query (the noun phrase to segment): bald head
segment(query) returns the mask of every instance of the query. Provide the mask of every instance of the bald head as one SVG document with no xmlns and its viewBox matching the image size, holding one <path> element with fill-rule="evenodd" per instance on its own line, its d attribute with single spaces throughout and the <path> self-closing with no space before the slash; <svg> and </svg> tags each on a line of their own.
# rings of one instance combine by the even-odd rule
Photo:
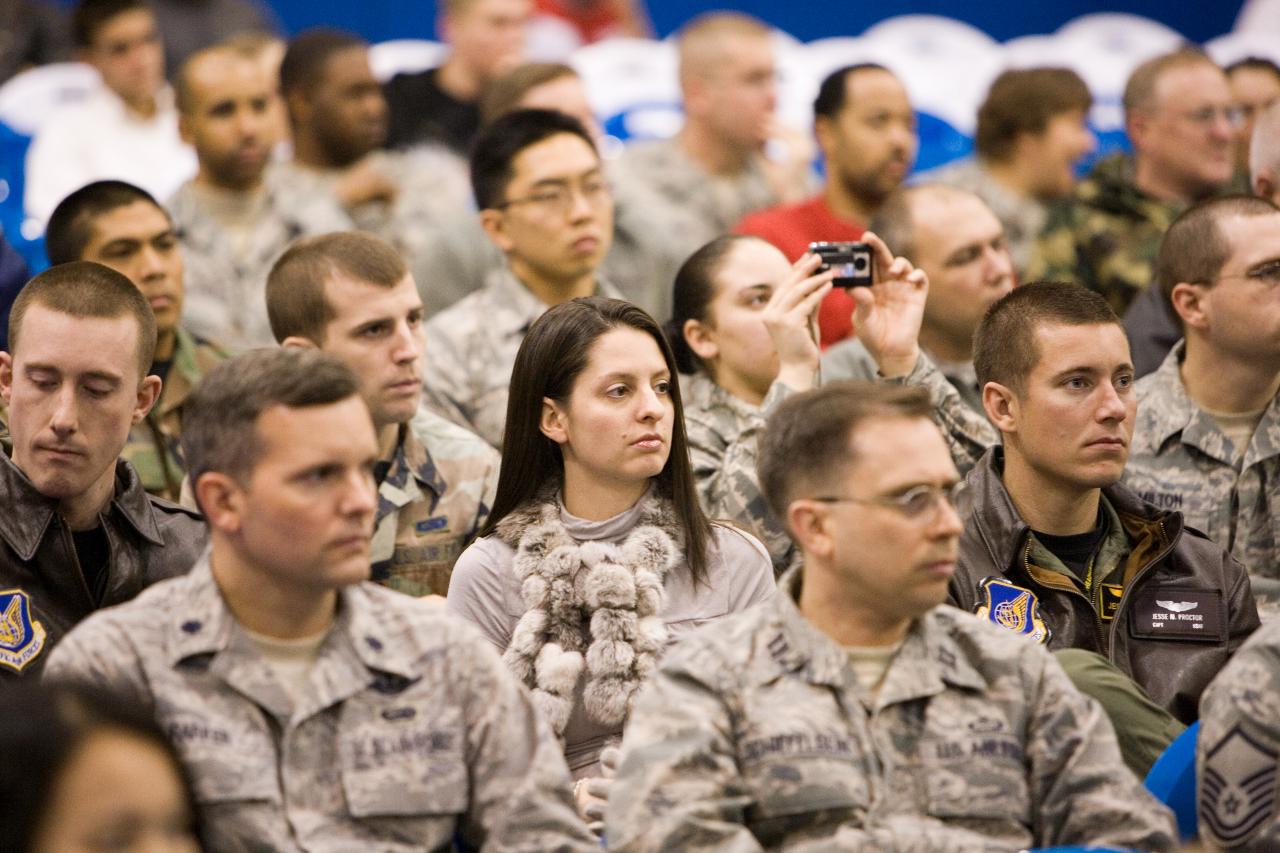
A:
<svg viewBox="0 0 1280 853">
<path fill-rule="evenodd" d="M 984 204 L 974 194 L 949 185 L 938 183 L 925 183 L 899 189 L 890 195 L 869 223 L 869 229 L 879 236 L 895 253 L 914 260 L 917 254 L 918 242 L 916 227 L 921 212 L 936 208 L 971 205 L 975 202 L 985 208 Z"/>
<path fill-rule="evenodd" d="M 1253 193 L 1280 205 L 1280 101 L 1270 106 L 1256 121 L 1250 145 L 1249 166 Z"/>
</svg>

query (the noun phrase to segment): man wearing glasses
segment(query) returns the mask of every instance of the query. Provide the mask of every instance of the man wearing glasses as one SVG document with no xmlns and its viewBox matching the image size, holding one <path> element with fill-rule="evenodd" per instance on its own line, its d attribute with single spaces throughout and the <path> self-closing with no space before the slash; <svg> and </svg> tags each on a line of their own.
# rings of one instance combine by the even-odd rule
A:
<svg viewBox="0 0 1280 853">
<path fill-rule="evenodd" d="M 762 490 L 803 551 L 803 565 L 784 576 L 774 600 L 695 635 L 673 648 L 635 703 L 624 738 L 618 774 L 610 793 L 606 830 L 611 850 L 758 850 L 773 849 L 984 850 L 1091 844 L 1158 851 L 1174 847 L 1170 816 L 1122 766 L 1114 735 L 1097 705 L 1082 697 L 1046 650 L 942 604 L 957 566 L 963 522 L 955 505 L 962 482 L 932 416 L 933 405 L 922 389 L 839 382 L 786 399 L 771 417 L 761 442 L 759 468 Z"/>
<path fill-rule="evenodd" d="M 489 125 L 476 140 L 471 159 L 471 180 L 483 229 L 506 258 L 506 266 L 489 274 L 485 286 L 431 319 L 426 326 L 428 369 L 424 381 L 428 406 L 500 448 L 505 424 L 509 380 L 517 351 L 529 326 L 548 308 L 577 297 L 595 295 L 623 298 L 613 287 L 601 281 L 597 271 L 609 249 L 613 232 L 613 200 L 594 141 L 578 120 L 557 111 L 529 109 L 510 113 Z"/>
<path fill-rule="evenodd" d="M 1149 284 L 1161 237 L 1178 213 L 1194 202 L 1226 189 L 1232 178 L 1237 113 L 1226 76 L 1205 54 L 1191 48 L 1149 59 L 1137 68 L 1127 81 L 1123 97 L 1126 131 L 1134 151 L 1132 158 L 1119 154 L 1103 159 L 1076 188 L 1070 200 L 1052 214 L 1037 244 L 1022 280 L 1074 280 L 1106 296 L 1113 310 L 1122 316 L 1132 299 Z"/>
</svg>

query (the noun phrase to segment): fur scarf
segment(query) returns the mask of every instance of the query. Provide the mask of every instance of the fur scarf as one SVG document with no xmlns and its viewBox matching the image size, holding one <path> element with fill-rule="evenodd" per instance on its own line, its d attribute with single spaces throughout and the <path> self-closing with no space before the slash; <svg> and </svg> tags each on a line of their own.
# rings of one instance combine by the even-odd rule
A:
<svg viewBox="0 0 1280 853">
<path fill-rule="evenodd" d="M 658 497 L 652 490 L 643 497 L 635 526 L 618 545 L 600 541 L 577 542 L 569 535 L 560 518 L 560 501 L 550 492 L 512 512 L 497 525 L 496 535 L 516 550 L 513 567 L 526 609 L 515 628 L 503 661 L 532 692 L 533 701 L 562 738 L 575 702 L 575 691 L 585 668 L 584 705 L 588 718 L 601 725 L 620 726 L 626 719 L 636 692 L 653 671 L 668 639 L 663 615 L 665 575 L 683 559 L 683 536 L 670 500 Z"/>
</svg>

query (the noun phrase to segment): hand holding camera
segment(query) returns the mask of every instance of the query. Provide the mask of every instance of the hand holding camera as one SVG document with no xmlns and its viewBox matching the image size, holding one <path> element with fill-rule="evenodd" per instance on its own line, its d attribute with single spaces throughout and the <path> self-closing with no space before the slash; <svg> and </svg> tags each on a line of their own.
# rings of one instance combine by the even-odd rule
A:
<svg viewBox="0 0 1280 853">
<path fill-rule="evenodd" d="M 779 373 L 777 379 L 793 390 L 802 391 L 813 387 L 821 355 L 818 343 L 817 310 L 822 300 L 831 289 L 835 270 L 820 270 L 821 258 L 814 254 L 805 254 L 793 264 L 789 273 L 777 286 L 762 313 L 762 319 L 773 341 L 779 360 Z"/>
<path fill-rule="evenodd" d="M 904 257 L 896 257 L 878 236 L 867 231 L 862 238 L 871 251 L 872 285 L 854 287 L 849 291 L 856 304 L 853 320 L 855 333 L 877 363 L 882 376 L 892 378 L 906 375 L 914 368 L 919 357 L 918 341 L 928 290 L 928 276 Z"/>
</svg>

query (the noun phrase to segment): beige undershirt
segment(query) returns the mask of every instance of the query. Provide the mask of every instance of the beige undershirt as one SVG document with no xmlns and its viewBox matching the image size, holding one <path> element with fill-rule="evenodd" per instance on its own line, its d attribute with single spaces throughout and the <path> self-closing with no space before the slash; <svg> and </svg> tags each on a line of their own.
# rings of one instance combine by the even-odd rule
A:
<svg viewBox="0 0 1280 853">
<path fill-rule="evenodd" d="M 901 642 L 891 646 L 881 647 L 844 647 L 856 680 L 861 688 L 866 691 L 869 697 L 873 700 L 877 697 L 893 658 L 901 647 Z"/>
<path fill-rule="evenodd" d="M 243 255 L 248 251 L 267 205 L 267 194 L 264 186 L 248 191 L 225 190 L 193 182 L 192 187 L 204 208 L 221 226 L 237 255 Z"/>
<path fill-rule="evenodd" d="M 330 632 L 327 628 L 318 635 L 292 640 L 279 639 L 255 633 L 246 629 L 246 633 L 259 650 L 281 686 L 291 701 L 296 705 L 305 688 L 312 668 L 318 656 L 320 647 Z"/>
<path fill-rule="evenodd" d="M 1214 421 L 1222 432 L 1231 440 L 1235 453 L 1234 461 L 1241 459 L 1246 451 L 1257 427 L 1266 411 L 1265 407 L 1255 412 L 1240 414 L 1228 414 L 1216 413 L 1204 410 Z"/>
</svg>

